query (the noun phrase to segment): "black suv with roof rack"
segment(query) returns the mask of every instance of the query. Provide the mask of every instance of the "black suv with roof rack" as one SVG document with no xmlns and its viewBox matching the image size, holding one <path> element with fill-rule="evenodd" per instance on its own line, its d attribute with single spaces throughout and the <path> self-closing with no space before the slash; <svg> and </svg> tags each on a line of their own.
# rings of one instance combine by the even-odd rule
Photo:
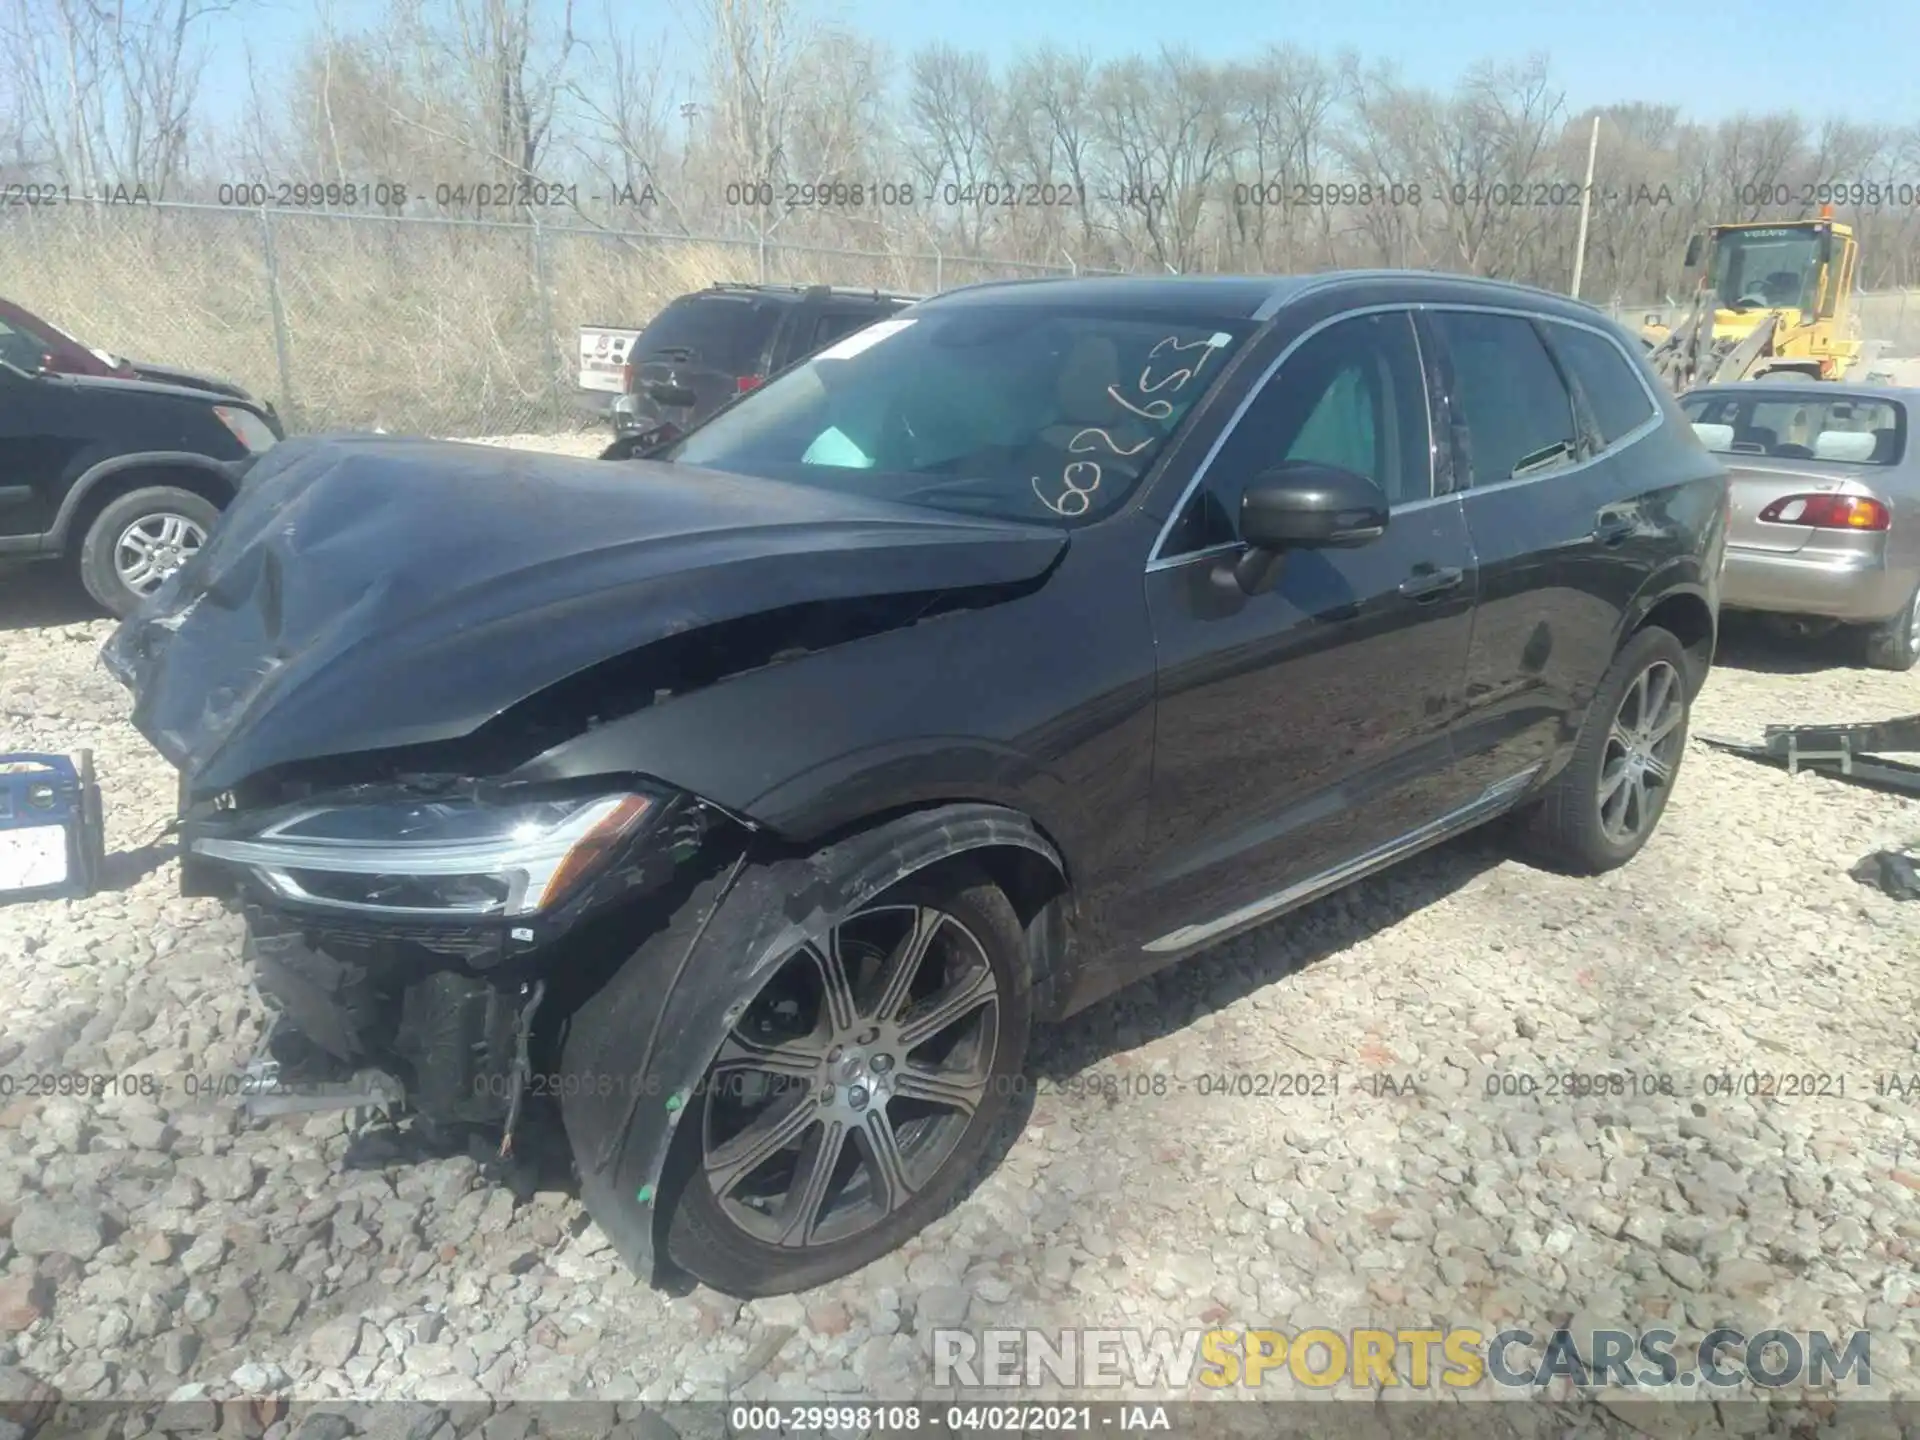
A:
<svg viewBox="0 0 1920 1440">
<path fill-rule="evenodd" d="M 771 376 L 877 321 L 885 320 L 921 297 L 872 289 L 813 286 L 720 283 L 675 299 L 659 312 L 631 344 L 623 371 L 622 391 L 609 413 L 617 439 L 604 458 L 625 458 L 642 439 L 651 441 L 686 429 Z"/>
</svg>

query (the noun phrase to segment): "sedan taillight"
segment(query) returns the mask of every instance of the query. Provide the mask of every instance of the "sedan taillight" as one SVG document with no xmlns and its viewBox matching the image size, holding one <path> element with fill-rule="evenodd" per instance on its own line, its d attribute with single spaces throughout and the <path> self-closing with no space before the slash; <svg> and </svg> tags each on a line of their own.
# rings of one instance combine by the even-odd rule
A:
<svg viewBox="0 0 1920 1440">
<path fill-rule="evenodd" d="M 1858 531 L 1886 531 L 1890 529 L 1891 515 L 1889 508 L 1879 500 L 1868 497 L 1831 494 L 1807 494 L 1785 497 L 1765 506 L 1758 518 L 1763 522 L 1816 528 Z"/>
<path fill-rule="evenodd" d="M 763 384 L 765 377 L 758 375 L 747 375 L 737 377 L 736 382 L 737 393 L 744 393 L 754 390 Z"/>
</svg>

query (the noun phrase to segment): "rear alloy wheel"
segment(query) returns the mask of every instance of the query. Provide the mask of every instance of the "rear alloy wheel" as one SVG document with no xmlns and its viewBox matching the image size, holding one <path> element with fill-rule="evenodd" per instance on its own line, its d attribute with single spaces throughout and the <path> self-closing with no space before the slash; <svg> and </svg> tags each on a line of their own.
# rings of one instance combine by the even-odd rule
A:
<svg viewBox="0 0 1920 1440">
<path fill-rule="evenodd" d="M 108 504 L 89 528 L 81 546 L 79 565 L 81 578 L 92 599 L 116 616 L 125 618 L 202 548 L 220 515 L 218 508 L 201 495 L 169 485 L 136 490 Z"/>
<path fill-rule="evenodd" d="M 1601 832 L 1610 842 L 1621 846 L 1642 844 L 1663 807 L 1678 766 L 1678 752 L 1685 739 L 1685 681 L 1675 665 L 1658 659 L 1634 677 L 1607 732 L 1597 793 Z"/>
<path fill-rule="evenodd" d="M 1616 658 L 1596 694 L 1568 764 L 1523 815 L 1530 847 L 1556 868 L 1594 875 L 1627 863 L 1650 839 L 1668 802 L 1684 756 L 1691 698 L 1686 654 L 1675 635 L 1652 626 L 1635 635 Z"/>
<path fill-rule="evenodd" d="M 682 1166 L 684 1185 L 669 1218 L 668 1251 L 676 1264 L 718 1289 L 737 1295 L 784 1294 L 838 1278 L 892 1250 L 949 1207 L 973 1172 L 1011 1095 L 1024 1060 L 1029 1020 L 1026 990 L 1019 982 L 1020 926 L 1003 893 L 966 870 L 952 869 L 947 882 L 909 880 L 790 956 L 739 1014 L 710 1067 L 681 1139 L 698 1151 Z"/>
<path fill-rule="evenodd" d="M 1866 631 L 1863 656 L 1867 665 L 1873 668 L 1898 672 L 1910 671 L 1920 660 L 1920 586 L 1918 586 L 1901 613 Z"/>
</svg>

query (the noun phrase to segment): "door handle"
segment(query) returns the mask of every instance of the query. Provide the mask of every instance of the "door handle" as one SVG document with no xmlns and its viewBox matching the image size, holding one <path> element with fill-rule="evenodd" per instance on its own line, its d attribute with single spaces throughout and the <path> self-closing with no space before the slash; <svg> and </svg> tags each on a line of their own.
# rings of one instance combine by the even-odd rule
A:
<svg viewBox="0 0 1920 1440">
<path fill-rule="evenodd" d="M 1636 523 L 1632 518 L 1611 514 L 1602 514 L 1591 534 L 1592 539 L 1604 545 L 1613 546 L 1620 544 L 1636 529 Z"/>
<path fill-rule="evenodd" d="M 1433 599 L 1458 587 L 1464 581 L 1464 571 L 1458 568 L 1441 568 L 1423 567 L 1399 585 L 1399 593 L 1404 597 L 1422 602 Z"/>
</svg>

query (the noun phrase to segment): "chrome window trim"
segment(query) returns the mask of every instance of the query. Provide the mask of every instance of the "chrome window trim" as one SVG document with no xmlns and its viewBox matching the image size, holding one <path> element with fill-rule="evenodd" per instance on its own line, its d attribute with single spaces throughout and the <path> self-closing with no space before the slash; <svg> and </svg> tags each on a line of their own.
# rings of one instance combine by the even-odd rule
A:
<svg viewBox="0 0 1920 1440">
<path fill-rule="evenodd" d="M 1410 301 L 1397 301 L 1341 311 L 1316 323 L 1291 341 L 1263 371 L 1236 407 L 1219 434 L 1203 456 L 1156 536 L 1147 561 L 1148 571 L 1165 567 L 1168 562 L 1183 560 L 1199 552 L 1184 552 L 1171 556 L 1162 555 L 1162 548 L 1220 451 L 1279 368 L 1307 341 L 1338 322 L 1374 314 L 1406 312 L 1411 326 L 1411 312 L 1418 307 Z M 1418 343 L 1417 330 L 1414 326 L 1416 348 Z M 1431 417 L 1429 413 L 1428 422 L 1431 437 Z M 1209 547 L 1216 551 L 1225 547 Z"/>
<path fill-rule="evenodd" d="M 1585 330 L 1607 341 L 1624 358 L 1654 410 L 1646 421 L 1583 460 L 1537 475 L 1512 478 L 1487 484 L 1459 483 L 1447 494 L 1392 507 L 1396 513 L 1443 500 L 1458 499 L 1566 477 L 1621 452 L 1661 427 L 1666 418 L 1665 408 L 1639 364 L 1618 339 L 1602 327 L 1575 319 L 1517 307 L 1450 301 L 1395 301 L 1343 311 L 1319 322 L 1295 338 L 1262 373 L 1201 460 L 1156 537 L 1145 569 L 1150 573 L 1206 555 L 1215 555 L 1239 548 L 1238 543 L 1164 556 L 1161 549 L 1219 452 L 1276 371 L 1306 341 L 1340 320 L 1393 311 L 1438 313 L 1451 312 L 1491 314 Z M 1267 304 L 1280 309 L 1277 296 Z M 1423 350 L 1423 385 L 1427 384 Z M 1429 406 L 1428 423 L 1431 438 L 1432 418 Z M 1302 291 L 1293 291 L 1288 298 L 1298 298 Z M 1415 326 L 1415 345 L 1421 343 Z"/>
</svg>

